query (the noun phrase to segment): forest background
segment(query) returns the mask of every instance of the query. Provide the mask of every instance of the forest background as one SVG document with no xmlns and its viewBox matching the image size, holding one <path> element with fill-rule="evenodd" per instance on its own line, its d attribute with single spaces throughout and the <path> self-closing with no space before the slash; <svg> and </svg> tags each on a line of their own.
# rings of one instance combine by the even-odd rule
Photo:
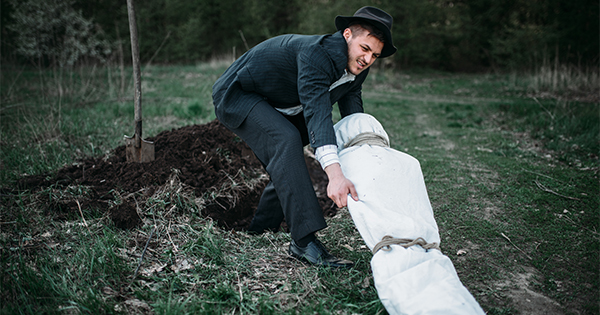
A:
<svg viewBox="0 0 600 315">
<path fill-rule="evenodd" d="M 568 1 L 564 0 L 461 0 L 457 1 L 437 0 L 378 0 L 369 2 L 353 0 L 201 0 L 143 0 L 136 3 L 141 57 L 142 63 L 185 64 L 204 61 L 223 55 L 238 57 L 249 48 L 266 39 L 283 33 L 322 34 L 336 32 L 333 20 L 336 15 L 351 15 L 359 8 L 365 5 L 378 6 L 394 16 L 393 35 L 399 53 L 386 60 L 385 66 L 399 69 L 416 68 L 431 68 L 448 71 L 472 72 L 487 71 L 533 71 L 545 65 L 566 65 L 597 70 L 599 59 L 599 2 L 591 0 Z M 19 64 L 65 67 L 97 61 L 131 63 L 126 0 L 25 0 L 27 1 L 1 1 L 1 48 L 3 67 Z"/>
</svg>

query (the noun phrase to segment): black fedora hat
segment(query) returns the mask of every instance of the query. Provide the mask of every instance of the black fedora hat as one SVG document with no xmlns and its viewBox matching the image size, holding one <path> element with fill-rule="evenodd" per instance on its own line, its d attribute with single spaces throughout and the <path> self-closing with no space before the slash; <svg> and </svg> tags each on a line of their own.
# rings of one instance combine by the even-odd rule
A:
<svg viewBox="0 0 600 315">
<path fill-rule="evenodd" d="M 392 42 L 391 30 L 393 19 L 389 14 L 382 10 L 371 6 L 366 6 L 356 11 L 353 16 L 337 16 L 335 19 L 335 25 L 338 30 L 345 30 L 353 21 L 363 21 L 367 22 L 383 32 L 385 38 L 385 42 L 380 57 L 383 58 L 391 55 L 395 53 L 397 49 Z"/>
</svg>

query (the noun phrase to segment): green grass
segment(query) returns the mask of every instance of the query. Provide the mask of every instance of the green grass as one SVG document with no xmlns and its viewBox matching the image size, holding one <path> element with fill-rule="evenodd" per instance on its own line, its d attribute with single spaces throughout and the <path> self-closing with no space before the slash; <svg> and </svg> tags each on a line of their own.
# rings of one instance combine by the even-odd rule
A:
<svg viewBox="0 0 600 315">
<path fill-rule="evenodd" d="M 562 304 L 567 314 L 573 308 L 590 315 L 598 312 L 598 289 L 599 233 L 598 157 L 599 147 L 599 104 L 551 99 L 520 98 L 520 89 L 498 89 L 508 84 L 497 76 L 435 74 L 434 78 L 405 75 L 399 84 L 405 88 L 401 91 L 366 92 L 367 102 L 375 106 L 366 109 L 380 119 L 392 139 L 392 146 L 408 153 L 420 160 L 442 238 L 442 248 L 453 260 L 462 280 L 489 313 L 510 314 L 519 312 L 510 289 L 502 281 L 515 282 L 520 275 L 528 275 L 529 287 Z M 455 256 L 459 249 L 467 249 L 467 256 Z M 469 95 L 457 97 L 457 89 Z"/>
<path fill-rule="evenodd" d="M 598 314 L 600 217 L 598 168 L 600 111 L 598 103 L 586 103 L 564 98 L 546 98 L 531 93 L 527 79 L 512 75 L 391 72 L 374 70 L 363 90 L 366 111 L 379 119 L 390 136 L 393 147 L 419 159 L 442 239 L 441 250 L 452 259 L 460 278 L 488 314 L 519 314 L 526 298 L 542 309 L 556 301 L 565 314 Z M 91 205 L 74 211 L 60 211 L 90 193 L 86 187 L 48 188 L 38 193 L 3 190 L 0 195 L 1 314 L 77 313 L 103 313 L 210 314 L 234 313 L 287 314 L 386 314 L 372 282 L 369 253 L 345 209 L 328 221 L 329 227 L 319 233 L 322 241 L 337 255 L 357 262 L 351 270 L 333 270 L 306 266 L 287 257 L 288 234 L 270 233 L 258 237 L 222 229 L 202 215 L 202 203 L 175 178 L 153 197 L 137 205 L 145 225 L 130 231 L 116 229 L 103 209 Z M 60 82 L 54 73 L 27 69 L 11 69 L 2 72 L 0 181 L 8 188 L 24 174 L 45 174 L 88 156 L 101 156 L 122 143 L 123 135 L 133 133 L 133 106 L 130 77 L 122 94 L 118 69 L 97 68 L 64 73 Z M 154 66 L 144 70 L 143 82 L 144 134 L 147 138 L 165 130 L 191 124 L 204 123 L 214 119 L 210 96 L 212 83 L 226 67 L 224 63 L 189 66 Z M 107 206 L 117 205 L 123 196 L 116 194 Z M 529 292 L 535 292 L 545 298 L 536 300 Z M 140 257 L 149 238 L 148 246 L 140 265 Z"/>
</svg>

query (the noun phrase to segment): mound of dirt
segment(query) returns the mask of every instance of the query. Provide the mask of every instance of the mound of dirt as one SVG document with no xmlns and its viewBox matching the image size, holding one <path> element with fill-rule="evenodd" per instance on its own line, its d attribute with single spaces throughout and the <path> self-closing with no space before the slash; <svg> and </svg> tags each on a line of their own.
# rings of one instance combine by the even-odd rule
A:
<svg viewBox="0 0 600 315">
<path fill-rule="evenodd" d="M 250 222 L 263 189 L 268 179 L 262 166 L 247 145 L 215 119 L 214 121 L 203 125 L 193 125 L 162 132 L 156 136 L 146 139 L 155 143 L 155 161 L 147 163 L 130 163 L 126 161 L 125 146 L 118 147 L 105 157 L 90 158 L 61 169 L 53 176 L 44 175 L 27 177 L 20 180 L 18 184 L 20 189 L 34 190 L 51 186 L 55 188 L 76 185 L 88 186 L 91 191 L 89 199 L 75 204 L 75 202 L 66 203 L 48 202 L 49 211 L 60 213 L 77 210 L 81 206 L 106 207 L 114 223 L 121 228 L 130 228 L 138 225 L 141 221 L 134 206 L 125 203 L 109 209 L 106 201 L 113 199 L 115 192 L 122 195 L 137 194 L 140 198 L 149 197 L 169 180 L 174 173 L 183 185 L 194 190 L 195 197 L 201 197 L 209 191 L 214 191 L 232 184 L 232 179 L 259 178 L 258 183 L 244 190 L 237 190 L 234 203 L 226 198 L 217 198 L 205 205 L 202 213 L 212 218 L 222 227 L 239 230 L 245 229 Z M 325 216 L 333 216 L 337 211 L 335 204 L 326 196 L 327 177 L 316 160 L 307 154 L 306 162 Z"/>
</svg>

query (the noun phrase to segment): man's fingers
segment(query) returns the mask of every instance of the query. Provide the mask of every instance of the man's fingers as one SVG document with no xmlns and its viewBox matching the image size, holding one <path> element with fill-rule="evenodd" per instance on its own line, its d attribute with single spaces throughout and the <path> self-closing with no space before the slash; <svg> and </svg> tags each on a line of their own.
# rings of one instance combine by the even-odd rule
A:
<svg viewBox="0 0 600 315">
<path fill-rule="evenodd" d="M 348 202 L 347 203 L 348 194 L 354 200 L 359 201 L 357 192 L 353 184 L 348 180 L 344 178 L 344 181 L 335 183 L 330 182 L 328 185 L 328 197 L 335 203 L 337 207 L 341 208 L 347 206 Z"/>
<path fill-rule="evenodd" d="M 340 198 L 336 203 L 339 208 L 345 207 L 347 205 L 346 198 L 348 197 L 344 196 L 344 198 Z"/>
<path fill-rule="evenodd" d="M 338 208 L 342 208 L 342 207 L 346 206 L 347 202 L 346 201 L 347 195 L 345 194 L 341 194 L 339 195 L 335 195 L 332 199 Z"/>
</svg>

